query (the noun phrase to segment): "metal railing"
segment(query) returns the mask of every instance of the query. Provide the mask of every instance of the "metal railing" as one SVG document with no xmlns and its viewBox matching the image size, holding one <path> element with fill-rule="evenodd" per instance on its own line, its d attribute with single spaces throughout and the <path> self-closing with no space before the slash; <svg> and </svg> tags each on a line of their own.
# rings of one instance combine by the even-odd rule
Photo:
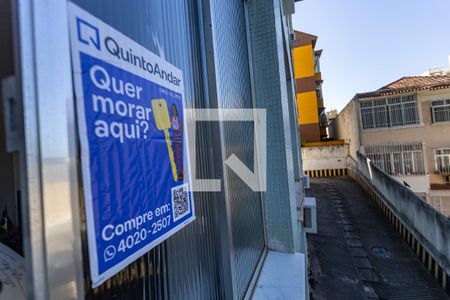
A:
<svg viewBox="0 0 450 300">
<path fill-rule="evenodd" d="M 365 146 L 365 153 L 373 162 L 375 164 L 387 173 L 394 176 L 407 175 L 425 175 L 425 168 L 422 142 L 412 142 L 414 143 L 387 145 L 381 145 Z"/>
</svg>

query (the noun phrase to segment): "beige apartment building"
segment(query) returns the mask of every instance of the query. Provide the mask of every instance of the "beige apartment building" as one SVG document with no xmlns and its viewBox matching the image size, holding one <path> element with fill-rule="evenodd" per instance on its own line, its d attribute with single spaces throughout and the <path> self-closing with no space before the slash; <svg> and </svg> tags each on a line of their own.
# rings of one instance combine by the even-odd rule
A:
<svg viewBox="0 0 450 300">
<path fill-rule="evenodd" d="M 422 76 L 404 77 L 375 91 L 357 94 L 354 98 L 339 114 L 332 124 L 332 130 L 334 138 L 345 139 L 350 145 L 350 153 L 354 158 L 358 150 L 364 153 L 386 172 L 393 176 L 406 185 L 443 213 L 450 217 L 450 75 L 442 76 Z"/>
</svg>

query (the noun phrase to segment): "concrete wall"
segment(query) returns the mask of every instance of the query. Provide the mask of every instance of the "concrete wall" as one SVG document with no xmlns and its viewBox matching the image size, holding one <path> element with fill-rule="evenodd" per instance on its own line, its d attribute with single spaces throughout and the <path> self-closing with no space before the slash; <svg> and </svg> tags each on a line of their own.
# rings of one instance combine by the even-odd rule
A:
<svg viewBox="0 0 450 300">
<path fill-rule="evenodd" d="M 385 203 L 389 208 L 413 234 L 420 243 L 432 256 L 447 273 L 450 274 L 450 219 L 445 216 L 430 205 L 424 201 L 408 188 L 403 185 L 373 164 L 368 162 L 366 157 L 358 152 L 358 157 L 357 172 L 369 186 L 369 187 L 380 195 Z"/>
<path fill-rule="evenodd" d="M 394 178 L 400 182 L 403 185 L 405 181 L 408 185 L 410 185 L 412 190 L 416 193 L 421 194 L 428 194 L 429 190 L 429 175 L 421 175 L 417 176 L 395 176 Z"/>
<path fill-rule="evenodd" d="M 347 104 L 347 105 L 339 114 L 333 121 L 330 126 L 330 133 L 332 134 L 332 138 L 337 139 L 345 140 L 349 145 L 349 152 L 352 157 L 356 159 L 356 154 L 360 147 L 359 119 L 357 106 L 357 102 L 354 99 Z"/>
<path fill-rule="evenodd" d="M 333 145 L 329 146 L 309 147 L 302 147 L 301 150 L 303 162 L 303 170 L 314 170 L 337 169 L 342 169 L 346 168 L 346 160 L 349 153 L 349 145 Z"/>
</svg>

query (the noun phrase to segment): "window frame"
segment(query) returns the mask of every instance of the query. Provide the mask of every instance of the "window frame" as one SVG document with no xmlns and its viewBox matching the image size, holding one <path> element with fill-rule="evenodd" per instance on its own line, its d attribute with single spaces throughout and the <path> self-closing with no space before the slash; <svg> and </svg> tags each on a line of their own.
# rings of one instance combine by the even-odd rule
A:
<svg viewBox="0 0 450 300">
<path fill-rule="evenodd" d="M 448 99 L 442 99 L 430 100 L 430 108 L 431 120 L 432 124 L 439 124 L 446 123 L 450 123 L 450 98 Z M 447 108 L 446 113 L 447 111 L 447 120 L 441 121 L 436 121 L 436 108 Z M 433 105 L 433 103 L 436 103 L 441 101 L 443 101 L 443 104 Z"/>
<path fill-rule="evenodd" d="M 421 117 L 420 113 L 418 95 L 416 94 L 408 94 L 404 95 L 399 95 L 359 100 L 359 115 L 362 131 L 371 130 L 379 130 L 393 128 L 400 128 L 405 127 L 420 126 L 421 122 Z M 392 118 L 396 115 L 397 119 Z"/>
<path fill-rule="evenodd" d="M 442 147 L 444 148 L 440 148 L 434 149 L 435 165 L 435 169 L 436 173 L 441 174 L 450 174 L 450 147 Z M 440 165 L 439 158 L 442 158 L 441 162 L 443 162 L 443 166 L 441 170 Z M 439 153 L 438 155 L 438 151 L 445 152 L 447 153 Z M 447 158 L 447 165 L 445 165 L 445 161 Z"/>
</svg>

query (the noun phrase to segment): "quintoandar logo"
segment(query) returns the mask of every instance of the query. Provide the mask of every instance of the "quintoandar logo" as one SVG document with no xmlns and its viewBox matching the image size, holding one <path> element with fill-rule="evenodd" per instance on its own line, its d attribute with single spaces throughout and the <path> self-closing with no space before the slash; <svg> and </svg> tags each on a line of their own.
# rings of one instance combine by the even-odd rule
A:
<svg viewBox="0 0 450 300">
<path fill-rule="evenodd" d="M 98 28 L 83 20 L 78 17 L 76 18 L 77 24 L 77 28 L 78 40 L 82 43 L 88 45 L 93 44 L 99 51 L 100 49 L 100 39 L 99 32 Z"/>
</svg>

